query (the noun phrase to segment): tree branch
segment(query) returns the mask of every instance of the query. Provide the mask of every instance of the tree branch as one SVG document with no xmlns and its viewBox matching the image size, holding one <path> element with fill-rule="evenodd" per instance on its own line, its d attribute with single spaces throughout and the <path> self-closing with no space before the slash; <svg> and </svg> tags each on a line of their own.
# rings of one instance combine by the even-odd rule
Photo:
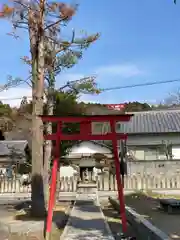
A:
<svg viewBox="0 0 180 240">
<path fill-rule="evenodd" d="M 60 24 L 62 21 L 66 21 L 68 19 L 68 15 L 67 17 L 62 18 L 55 22 L 48 25 L 44 28 L 44 32 L 45 31 L 50 28 L 51 28 L 56 25 Z M 58 17 L 58 16 L 57 15 L 57 17 Z"/>
<path fill-rule="evenodd" d="M 22 26 L 17 24 L 13 24 L 13 26 L 16 30 L 16 28 L 24 29 L 28 30 L 28 26 Z"/>
<path fill-rule="evenodd" d="M 14 4 L 15 3 L 22 6 L 22 7 L 28 9 L 26 10 L 30 9 L 29 6 L 31 5 L 28 6 L 22 3 L 22 1 L 14 0 Z"/>
</svg>

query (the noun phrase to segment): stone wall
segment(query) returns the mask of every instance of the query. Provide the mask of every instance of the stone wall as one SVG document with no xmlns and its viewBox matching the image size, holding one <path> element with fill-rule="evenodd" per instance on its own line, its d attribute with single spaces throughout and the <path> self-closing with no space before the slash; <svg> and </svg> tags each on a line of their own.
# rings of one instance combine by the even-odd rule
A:
<svg viewBox="0 0 180 240">
<path fill-rule="evenodd" d="M 170 176 L 175 174 L 176 176 L 179 172 L 180 174 L 180 160 L 151 160 L 146 161 L 141 160 L 137 161 L 128 161 L 128 165 L 127 163 L 128 169 L 128 175 L 141 175 L 141 176 L 145 175 L 149 175 L 154 176 L 163 175 Z"/>
</svg>

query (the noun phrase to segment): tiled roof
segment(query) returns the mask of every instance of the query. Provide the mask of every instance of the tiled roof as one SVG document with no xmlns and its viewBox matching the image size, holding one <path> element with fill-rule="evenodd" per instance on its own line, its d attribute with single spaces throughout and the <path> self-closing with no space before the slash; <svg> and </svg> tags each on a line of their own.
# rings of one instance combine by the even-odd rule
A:
<svg viewBox="0 0 180 240">
<path fill-rule="evenodd" d="M 129 123 L 123 124 L 121 124 L 121 131 L 131 134 L 140 133 L 168 133 L 179 132 L 180 134 L 180 110 L 162 110 L 164 111 L 159 111 L 139 112 L 133 112 L 134 115 Z"/>
<path fill-rule="evenodd" d="M 27 140 L 28 141 L 28 145 L 30 148 L 31 150 L 32 146 L 32 140 L 31 135 L 29 129 L 29 128 L 21 130 L 15 129 L 12 130 L 14 131 L 6 132 L 4 133 L 5 137 L 6 140 L 9 141 L 20 141 L 20 142 L 24 140 Z"/>
<path fill-rule="evenodd" d="M 0 156 L 7 156 L 12 154 L 12 150 L 13 151 L 17 154 L 15 155 L 25 155 L 25 149 L 28 143 L 26 140 L 18 141 L 8 141 L 4 140 L 6 141 L 0 141 Z"/>
</svg>

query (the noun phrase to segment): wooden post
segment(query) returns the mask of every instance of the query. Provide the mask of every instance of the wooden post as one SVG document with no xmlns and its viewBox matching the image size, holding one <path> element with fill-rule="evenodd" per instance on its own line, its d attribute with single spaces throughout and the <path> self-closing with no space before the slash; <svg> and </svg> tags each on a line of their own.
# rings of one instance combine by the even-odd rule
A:
<svg viewBox="0 0 180 240">
<path fill-rule="evenodd" d="M 116 127 L 116 122 L 114 121 L 112 121 L 110 122 L 111 128 L 112 133 L 114 136 L 112 140 L 113 149 L 115 162 L 116 173 L 116 177 L 118 192 L 119 201 L 120 205 L 120 209 L 122 224 L 122 228 L 124 233 L 128 232 L 127 231 L 127 224 L 125 212 L 125 205 L 124 200 L 123 189 L 121 181 L 120 169 L 120 165 L 118 153 L 117 146 L 116 130 L 115 125 Z"/>
<path fill-rule="evenodd" d="M 104 174 L 100 175 L 102 176 L 102 191 L 106 190 L 104 189 L 105 187 L 105 181 Z"/>
<path fill-rule="evenodd" d="M 108 182 L 109 192 L 111 189 L 111 173 L 109 171 L 108 178 Z"/>
<path fill-rule="evenodd" d="M 56 158 L 55 158 L 53 162 L 52 175 L 51 181 L 50 194 L 49 200 L 48 213 L 47 217 L 46 234 L 46 239 L 49 239 L 52 225 L 53 210 L 54 206 L 54 202 L 56 187 L 57 170 L 58 168 L 58 160 L 60 159 Z"/>
<path fill-rule="evenodd" d="M 46 239 L 49 240 L 50 238 L 50 234 L 52 226 L 53 211 L 55 199 L 56 190 L 56 186 L 57 174 L 59 165 L 60 155 L 60 142 L 61 126 L 62 126 L 61 122 L 58 122 L 57 129 L 57 136 L 55 152 L 55 158 L 53 162 L 52 172 L 51 179 L 50 195 L 49 198 L 48 213 L 47 217 L 46 234 Z"/>
</svg>

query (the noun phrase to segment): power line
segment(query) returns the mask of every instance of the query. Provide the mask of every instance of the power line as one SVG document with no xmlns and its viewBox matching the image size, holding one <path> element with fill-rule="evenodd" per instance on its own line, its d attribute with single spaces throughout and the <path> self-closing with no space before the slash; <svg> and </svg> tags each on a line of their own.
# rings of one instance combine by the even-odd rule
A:
<svg viewBox="0 0 180 240">
<path fill-rule="evenodd" d="M 107 91 L 118 90 L 130 88 L 140 87 L 147 86 L 157 85 L 171 83 L 176 82 L 180 82 L 180 79 L 175 79 L 173 80 L 167 80 L 155 82 L 149 82 L 137 84 L 128 85 L 120 86 L 113 87 L 107 88 L 103 88 L 101 89 L 103 93 L 104 92 Z M 13 100 L 19 100 L 23 98 L 24 96 L 20 96 L 22 97 L 8 98 L 0 98 L 0 101 Z M 33 97 L 29 96 L 26 96 L 29 100 L 30 99 Z"/>
<path fill-rule="evenodd" d="M 21 97 L 9 98 L 0 98 L 0 101 L 13 100 L 18 100 L 23 99 L 23 97 L 27 97 L 29 99 L 33 98 L 30 96 L 23 96 Z"/>
<path fill-rule="evenodd" d="M 180 79 L 176 79 L 172 80 L 168 80 L 164 81 L 152 82 L 143 83 L 130 85 L 119 86 L 107 88 L 102 89 L 102 91 L 106 91 L 117 90 L 128 88 L 133 88 L 138 87 L 149 86 L 163 84 L 176 82 L 180 82 Z"/>
</svg>

